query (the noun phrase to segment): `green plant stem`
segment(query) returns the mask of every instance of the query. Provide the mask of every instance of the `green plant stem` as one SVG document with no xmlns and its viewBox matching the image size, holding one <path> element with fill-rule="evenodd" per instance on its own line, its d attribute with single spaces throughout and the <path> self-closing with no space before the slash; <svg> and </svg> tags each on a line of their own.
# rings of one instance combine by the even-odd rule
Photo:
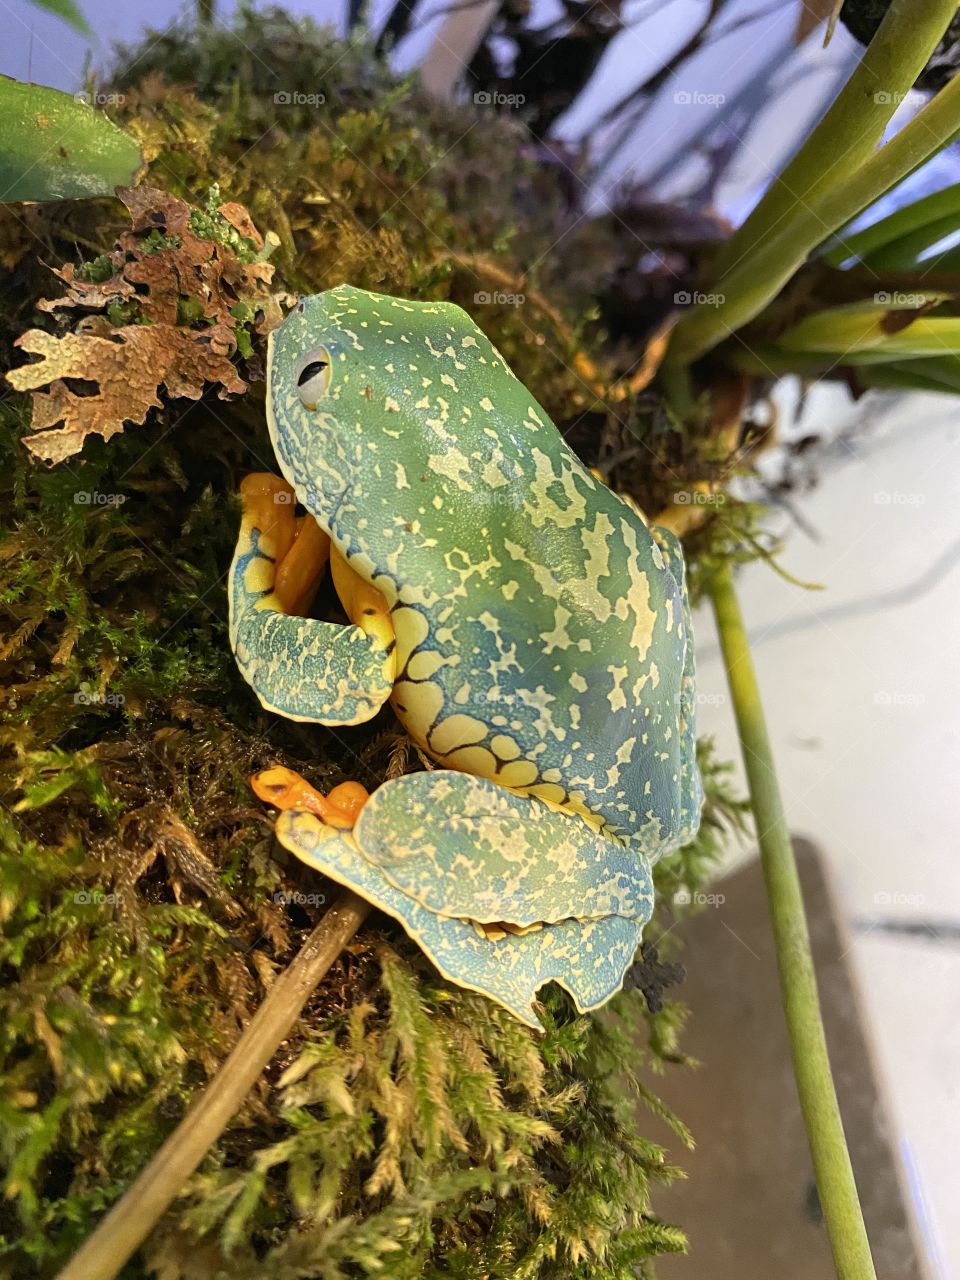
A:
<svg viewBox="0 0 960 1280">
<path fill-rule="evenodd" d="M 714 290 L 725 299 L 718 306 L 696 305 L 682 318 L 674 330 L 667 356 L 667 363 L 689 364 L 759 314 L 803 264 L 811 250 L 947 143 L 960 127 L 960 78 L 955 78 L 885 145 L 855 171 L 835 182 L 811 203 L 804 203 L 783 233 L 768 240 L 717 283 Z"/>
<path fill-rule="evenodd" d="M 874 152 L 903 96 L 913 85 L 956 13 L 956 0 L 893 0 L 859 63 L 814 130 L 770 186 L 746 220 L 720 252 L 714 275 L 720 280 L 767 240 L 783 232 L 804 203 L 812 202 L 835 182 L 834 174 L 851 173 Z"/>
<path fill-rule="evenodd" d="M 253 1085 L 293 1027 L 307 999 L 368 914 L 369 904 L 345 889 L 316 926 L 291 964 L 270 988 L 268 994 L 213 1080 L 151 1161 L 58 1276 L 57 1280 L 113 1280 L 183 1189 L 184 1184 L 243 1103 Z"/>
<path fill-rule="evenodd" d="M 688 419 L 693 413 L 696 405 L 689 369 L 681 365 L 675 365 L 662 371 L 660 378 L 661 388 L 670 407 L 681 421 Z"/>
<path fill-rule="evenodd" d="M 821 1204 L 839 1280 L 875 1280 L 875 1273 L 845 1138 L 830 1067 L 800 883 L 784 811 L 749 645 L 729 565 L 717 569 L 710 588 L 741 744 L 757 831 L 778 963 L 780 982 L 796 1082 L 811 1152 Z"/>
</svg>

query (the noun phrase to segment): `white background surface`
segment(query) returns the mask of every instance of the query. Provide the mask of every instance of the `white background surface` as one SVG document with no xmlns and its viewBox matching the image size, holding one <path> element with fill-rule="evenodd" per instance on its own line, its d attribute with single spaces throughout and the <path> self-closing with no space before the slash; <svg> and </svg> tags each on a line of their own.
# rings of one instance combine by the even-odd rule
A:
<svg viewBox="0 0 960 1280">
<path fill-rule="evenodd" d="M 741 603 L 748 625 L 789 820 L 794 830 L 816 839 L 828 858 L 852 932 L 852 954 L 911 1183 L 932 1275 L 942 1280 L 960 1277 L 960 1173 L 960 840 L 957 835 L 960 782 L 960 404 L 948 397 L 909 395 L 896 400 L 871 397 L 854 412 L 841 391 L 821 393 L 807 427 L 832 419 L 839 432 L 833 461 L 818 489 L 795 503 L 820 540 L 791 531 L 780 562 L 800 579 L 820 581 L 827 589 L 812 593 L 788 584 L 762 563 L 747 566 L 740 578 Z M 737 745 L 712 616 L 704 609 L 696 617 L 700 730 L 715 735 L 722 757 L 735 757 Z M 843 426 L 865 413 L 870 429 L 843 443 Z M 886 932 L 883 924 L 913 925 L 918 933 Z"/>
</svg>

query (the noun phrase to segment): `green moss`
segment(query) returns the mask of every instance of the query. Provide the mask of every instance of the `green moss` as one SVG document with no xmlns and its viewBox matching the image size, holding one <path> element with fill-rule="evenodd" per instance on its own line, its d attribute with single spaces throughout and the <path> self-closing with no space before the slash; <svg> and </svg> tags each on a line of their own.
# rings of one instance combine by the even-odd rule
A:
<svg viewBox="0 0 960 1280">
<path fill-rule="evenodd" d="M 0 1203 L 0 1268 L 23 1280 L 52 1275 L 163 1141 L 317 919 L 332 888 L 279 850 L 246 778 L 276 760 L 324 786 L 358 773 L 369 783 L 384 775 L 399 741 L 391 717 L 335 735 L 264 714 L 239 676 L 227 643 L 224 581 L 237 526 L 237 482 L 272 459 L 257 385 L 241 400 L 171 401 L 150 420 L 48 472 L 27 462 L 23 406 L 0 409 L 0 604 L 9 622 L 0 655 L 5 717 L 0 734 L 0 787 L 17 816 L 0 827 L 0 956 L 7 982 L 0 1000 L 0 1145 L 7 1193 Z M 621 995 L 603 1018 L 580 1018 L 559 990 L 546 992 L 547 1033 L 538 1039 L 489 1002 L 444 983 L 395 924 L 375 916 L 324 981 L 265 1077 L 126 1276 L 203 1277 L 423 1277 L 631 1280 L 659 1253 L 684 1248 L 682 1232 L 656 1219 L 649 1191 L 675 1172 L 661 1144 L 687 1135 L 650 1092 L 653 1068 L 681 1062 L 679 1003 L 649 1014 L 638 991 Z M 558 183 L 526 159 L 516 127 L 466 109 L 437 108 L 389 73 L 361 39 L 346 46 L 308 23 L 242 11 L 236 32 L 175 30 L 120 59 L 125 116 L 151 157 L 150 180 L 192 201 L 191 228 L 251 261 L 256 247 L 215 212 L 221 197 L 247 205 L 260 231 L 277 233 L 278 284 L 292 291 L 351 283 L 467 304 L 591 464 L 646 441 L 647 457 L 614 468 L 613 479 L 652 507 L 676 458 L 680 439 L 649 400 L 601 409 L 573 359 L 585 352 L 609 380 L 618 364 L 586 330 L 594 302 L 521 270 L 548 254 L 564 216 Z M 107 252 L 126 220 L 111 201 L 34 212 L 50 260 L 86 259 L 82 279 L 108 280 Z M 739 815 L 722 772 L 705 757 L 709 818 L 695 846 L 659 866 L 656 937 L 667 933 L 677 890 L 702 886 L 716 857 L 721 830 Z M 0 321 L 9 339 L 31 324 L 50 278 L 30 243 L 9 273 L 17 302 Z M 524 305 L 476 304 L 492 255 L 499 271 L 523 281 Z M 243 303 L 233 308 L 240 357 L 262 362 L 263 344 Z M 318 107 L 273 96 L 323 93 L 336 130 Z M 183 299 L 180 323 L 202 322 L 192 299 Z M 164 88 L 154 70 L 181 82 Z"/>
<path fill-rule="evenodd" d="M 222 200 L 219 184 L 214 182 L 209 191 L 204 207 L 191 210 L 189 226 L 191 230 L 199 237 L 219 244 L 229 249 L 243 262 L 251 262 L 256 260 L 258 252 L 256 241 L 252 238 L 243 236 L 223 215 L 219 210 Z"/>
<path fill-rule="evenodd" d="M 77 271 L 77 276 L 82 280 L 102 283 L 112 278 L 116 269 L 114 258 L 112 254 L 103 254 L 90 261 L 81 263 Z"/>
</svg>

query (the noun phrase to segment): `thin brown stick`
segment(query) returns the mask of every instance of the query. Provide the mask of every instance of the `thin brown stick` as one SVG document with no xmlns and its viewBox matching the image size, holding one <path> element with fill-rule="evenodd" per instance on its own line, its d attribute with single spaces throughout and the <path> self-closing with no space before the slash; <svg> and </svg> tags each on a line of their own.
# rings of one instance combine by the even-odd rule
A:
<svg viewBox="0 0 960 1280">
<path fill-rule="evenodd" d="M 183 1189 L 184 1184 L 240 1108 L 253 1085 L 297 1021 L 305 1003 L 368 914 L 370 905 L 346 889 L 318 923 L 294 960 L 274 984 L 220 1070 L 152 1160 L 59 1275 L 57 1280 L 113 1280 Z"/>
</svg>

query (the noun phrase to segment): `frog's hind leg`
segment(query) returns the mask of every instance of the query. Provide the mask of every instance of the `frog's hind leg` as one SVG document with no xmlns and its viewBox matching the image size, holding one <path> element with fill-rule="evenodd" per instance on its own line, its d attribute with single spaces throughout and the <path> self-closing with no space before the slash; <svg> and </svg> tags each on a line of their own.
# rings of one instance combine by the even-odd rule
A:
<svg viewBox="0 0 960 1280">
<path fill-rule="evenodd" d="M 351 582 L 356 576 L 344 563 L 334 575 L 343 585 L 351 626 L 325 622 L 302 616 L 309 607 L 331 554 L 329 540 L 310 515 L 296 520 L 293 489 L 277 477 L 266 474 L 247 476 L 240 488 L 244 514 L 229 579 L 230 637 L 240 670 L 266 709 L 294 720 L 332 725 L 361 723 L 373 717 L 391 694 L 396 669 L 395 644 L 386 604 L 373 588 Z"/>
<path fill-rule="evenodd" d="M 515 935 L 504 931 L 498 938 L 485 937 L 470 921 L 436 914 L 396 887 L 359 844 L 356 831 L 337 830 L 310 811 L 291 809 L 281 814 L 276 827 L 277 838 L 284 847 L 319 872 L 352 890 L 400 922 L 443 975 L 457 985 L 480 992 L 499 1003 L 525 1024 L 541 1031 L 535 1010 L 537 991 L 554 979 L 570 993 L 581 1013 L 597 1008 L 619 990 L 641 940 L 644 921 L 615 915 L 587 921 L 569 919 Z"/>
<path fill-rule="evenodd" d="M 582 1013 L 600 1006 L 621 988 L 652 907 L 652 887 L 644 858 L 619 850 L 635 866 L 634 891 L 607 889 L 603 903 L 632 913 L 588 916 L 602 906 L 596 882 L 609 877 L 607 842 L 576 820 L 527 797 L 515 796 L 488 781 L 446 771 L 411 775 L 385 783 L 370 798 L 357 783 L 343 783 L 324 797 L 292 771 L 275 767 L 252 780 L 258 796 L 282 810 L 275 829 L 279 843 L 312 868 L 351 889 L 399 921 L 447 979 L 496 1000 L 530 1027 L 540 1028 L 535 1013 L 536 991 L 552 979 L 564 986 Z M 409 892 L 404 876 L 398 885 L 396 871 L 403 866 L 416 870 L 427 864 L 437 872 L 438 896 L 448 911 L 436 911 Z M 573 837 L 589 874 L 578 878 L 574 895 L 558 896 L 554 887 L 574 874 Z M 490 872 L 489 910 L 472 877 L 477 870 Z M 520 882 L 532 873 L 532 903 L 523 904 Z M 484 928 L 477 922 L 492 915 L 506 927 Z M 493 845 L 505 853 L 498 863 L 487 866 Z M 523 854 L 506 877 L 504 867 L 522 849 Z M 565 915 L 554 923 L 543 918 L 556 908 Z M 521 871 L 524 858 L 542 862 Z M 535 917 L 535 921 L 521 926 L 516 917 Z M 483 825 L 484 811 L 495 825 Z M 454 779 L 452 790 L 441 784 Z M 425 805 L 431 816 L 425 827 Z"/>
<path fill-rule="evenodd" d="M 489 924 L 519 927 L 575 919 L 587 921 L 615 915 L 644 923 L 651 914 L 654 898 L 650 868 L 646 856 L 592 830 L 585 822 L 532 796 L 518 795 L 487 779 L 449 770 L 410 774 L 382 784 L 361 811 L 354 832 L 360 848 L 394 886 L 435 914 Z"/>
</svg>

